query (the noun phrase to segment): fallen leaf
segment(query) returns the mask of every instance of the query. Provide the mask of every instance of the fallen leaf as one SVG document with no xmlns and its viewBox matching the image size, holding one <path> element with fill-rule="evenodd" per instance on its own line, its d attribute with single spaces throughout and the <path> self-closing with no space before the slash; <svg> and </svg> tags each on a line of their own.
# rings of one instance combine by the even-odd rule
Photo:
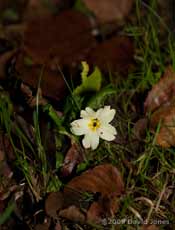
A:
<svg viewBox="0 0 175 230">
<path fill-rule="evenodd" d="M 156 85 L 154 85 L 150 92 L 149 92 L 144 104 L 145 113 L 146 112 L 152 112 L 159 108 L 162 105 L 166 103 L 168 103 L 168 105 L 175 94 L 175 72 L 171 66 L 169 66 L 165 71 L 164 75 Z"/>
<path fill-rule="evenodd" d="M 97 202 L 95 201 L 93 202 L 87 212 L 87 222 L 93 222 L 100 224 L 103 222 L 103 218 L 104 216 L 109 217 L 113 217 L 117 212 L 119 208 L 119 201 L 115 194 L 115 193 L 108 196 L 100 197 L 100 198 Z"/>
<path fill-rule="evenodd" d="M 28 22 L 24 34 L 24 44 L 19 55 L 17 56 L 16 65 L 16 69 L 23 81 L 25 83 L 37 89 L 40 77 L 41 75 L 41 88 L 44 95 L 53 98 L 57 100 L 64 96 L 65 88 L 65 83 L 63 78 L 58 69 L 66 67 L 68 71 L 77 66 L 82 60 L 86 59 L 87 54 L 89 53 L 96 44 L 95 38 L 91 34 L 91 26 L 86 16 L 78 12 L 71 10 L 63 12 L 57 16 L 50 16 L 39 19 L 32 20 Z"/>
<path fill-rule="evenodd" d="M 80 209 L 75 206 L 70 206 L 66 209 L 64 209 L 59 212 L 59 216 L 70 220 L 72 221 L 79 222 L 85 222 L 85 218 L 84 214 L 80 211 Z"/>
<path fill-rule="evenodd" d="M 117 195 L 121 195 L 124 191 L 124 185 L 120 174 L 116 167 L 113 166 L 109 164 L 105 164 L 103 165 L 99 165 L 92 169 L 90 169 L 78 176 L 72 179 L 65 188 L 64 190 L 64 194 L 69 193 L 69 190 L 67 190 L 67 186 L 76 190 L 81 191 L 87 191 L 91 192 L 96 193 L 98 192 L 102 194 L 102 196 L 108 195 L 112 193 L 114 193 Z"/>
<path fill-rule="evenodd" d="M 63 196 L 61 192 L 53 192 L 49 194 L 45 201 L 45 210 L 47 215 L 55 219 L 57 219 L 58 215 L 58 211 L 63 207 L 64 200 Z"/>
<path fill-rule="evenodd" d="M 123 36 L 114 36 L 114 37 L 110 39 L 105 41 L 97 46 L 96 47 L 90 54 L 87 59 L 89 64 L 98 66 L 102 71 L 109 73 L 109 71 L 112 72 L 116 72 L 122 74 L 126 74 L 131 66 L 133 65 L 133 56 L 134 52 L 133 45 L 132 41 L 128 38 Z"/>
<path fill-rule="evenodd" d="M 81 175 L 74 178 L 65 186 L 63 193 L 66 201 L 66 197 L 72 198 L 72 196 L 75 201 L 76 197 L 76 194 L 82 193 L 81 194 L 87 193 L 98 194 L 100 195 L 96 199 L 93 204 L 93 198 L 91 202 L 90 208 L 86 207 L 87 213 L 86 220 L 89 221 L 99 222 L 102 216 L 111 216 L 117 211 L 118 203 L 117 197 L 124 193 L 124 185 L 120 174 L 116 167 L 109 164 L 103 164 L 105 165 L 100 165 L 81 174 Z M 77 194 L 77 199 L 79 198 Z M 79 204 L 80 206 L 80 201 Z"/>
<path fill-rule="evenodd" d="M 56 16 L 45 17 L 40 20 L 39 19 L 28 22 L 24 36 L 24 49 L 27 55 L 32 59 L 35 64 L 43 64 L 47 61 L 51 60 L 51 64 L 56 57 L 59 65 L 70 64 L 70 65 L 77 60 L 82 61 L 84 53 L 86 55 L 89 50 L 96 44 L 95 40 L 91 34 L 91 26 L 86 16 L 78 12 L 71 10 L 67 10 Z M 45 29 L 47 26 L 47 34 Z"/>
<path fill-rule="evenodd" d="M 102 0 L 98 1 L 90 0 L 83 0 L 85 4 L 95 15 L 99 21 L 99 22 L 104 23 L 109 23 L 115 21 L 117 21 L 119 24 L 127 16 L 131 9 L 134 1 L 132 0 L 121 0 L 123 1 L 117 0 Z"/>
<path fill-rule="evenodd" d="M 29 106 L 30 107 L 32 108 L 36 106 L 37 105 L 46 105 L 48 103 L 47 100 L 42 97 L 42 93 L 41 88 L 38 88 L 37 93 L 35 96 L 33 95 L 32 91 L 29 86 L 28 86 L 23 83 L 22 82 L 20 88 L 22 93 L 23 93 L 27 103 Z"/>
<path fill-rule="evenodd" d="M 156 143 L 162 147 L 166 147 L 175 146 L 175 120 L 174 116 L 175 112 L 175 103 L 170 104 L 172 105 L 166 105 L 162 106 L 152 114 L 150 124 L 150 128 L 154 131 L 155 131 L 158 124 L 160 123 L 160 129 L 156 137 Z"/>
<path fill-rule="evenodd" d="M 74 142 L 66 154 L 63 164 L 61 171 L 61 175 L 64 177 L 70 176 L 72 172 L 76 166 L 78 164 L 82 162 L 83 160 L 83 155 L 82 151 L 79 146 L 75 143 Z"/>
<path fill-rule="evenodd" d="M 41 18 L 44 16 L 52 15 L 53 14 L 61 10 L 69 8 L 71 4 L 71 1 L 69 0 L 63 0 L 65 1 L 59 0 L 46 1 L 40 0 L 29 0 L 27 7 L 25 11 L 24 20 L 30 20 L 33 18 Z"/>
</svg>

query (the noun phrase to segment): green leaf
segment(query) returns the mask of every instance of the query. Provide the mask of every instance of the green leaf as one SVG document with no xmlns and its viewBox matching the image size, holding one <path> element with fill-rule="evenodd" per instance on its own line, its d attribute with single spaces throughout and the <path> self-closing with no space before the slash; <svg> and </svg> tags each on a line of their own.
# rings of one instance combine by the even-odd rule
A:
<svg viewBox="0 0 175 230">
<path fill-rule="evenodd" d="M 107 97 L 111 95 L 116 93 L 117 92 L 115 88 L 110 85 L 108 85 L 108 86 L 104 88 L 97 93 L 92 97 L 91 98 L 88 103 L 87 105 L 91 108 L 96 109 L 102 106 Z"/>
<path fill-rule="evenodd" d="M 58 128 L 62 127 L 63 118 L 59 117 L 55 110 L 54 109 L 51 104 L 47 104 L 42 107 L 43 111 L 44 112 L 48 114 L 48 115 L 54 122 Z"/>
<path fill-rule="evenodd" d="M 88 77 L 84 74 L 83 73 L 85 72 L 84 68 L 87 68 L 86 64 L 85 66 L 83 65 L 83 70 L 81 75 L 82 75 L 82 81 L 81 85 L 76 88 L 73 92 L 73 94 L 79 95 L 86 92 L 96 92 L 100 90 L 101 86 L 102 76 L 101 72 L 98 67 L 95 67 L 95 68 L 92 74 L 89 76 Z"/>
</svg>

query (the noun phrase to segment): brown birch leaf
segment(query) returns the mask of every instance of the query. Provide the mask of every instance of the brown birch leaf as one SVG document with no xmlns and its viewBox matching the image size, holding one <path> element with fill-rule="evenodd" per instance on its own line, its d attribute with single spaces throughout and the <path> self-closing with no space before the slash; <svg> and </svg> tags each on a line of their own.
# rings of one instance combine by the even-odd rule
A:
<svg viewBox="0 0 175 230">
<path fill-rule="evenodd" d="M 118 198 L 120 196 L 124 193 L 124 185 L 120 173 L 117 168 L 110 164 L 104 164 L 88 170 L 80 175 L 72 179 L 65 187 L 63 193 L 64 193 L 65 203 L 68 196 L 71 202 L 71 196 L 72 198 L 72 204 L 74 201 L 74 205 L 81 207 L 81 202 L 83 195 L 87 193 L 92 194 L 100 194 L 96 198 L 92 199 L 91 203 L 85 209 L 87 210 L 86 221 L 99 222 L 101 221 L 103 216 L 110 216 L 114 215 L 117 211 L 119 203 Z M 75 202 L 76 198 L 80 201 Z M 78 196 L 81 192 L 81 197 Z"/>
<path fill-rule="evenodd" d="M 83 0 L 85 4 L 95 15 L 99 21 L 99 22 L 104 23 L 109 23 L 114 21 L 121 22 L 129 13 L 132 7 L 134 1 L 132 0 L 121 0 L 123 1 L 117 0 L 95 0 L 97 1 L 91 0 Z"/>
<path fill-rule="evenodd" d="M 144 104 L 145 113 L 146 112 L 152 112 L 158 108 L 162 105 L 166 103 L 170 104 L 171 99 L 175 96 L 175 72 L 171 66 L 169 66 L 165 71 L 164 75 L 163 76 L 156 85 L 154 85 L 150 92 L 149 92 Z"/>
<path fill-rule="evenodd" d="M 168 147 L 175 146 L 175 115 L 174 117 L 175 111 L 175 102 L 174 104 L 161 106 L 161 107 L 152 114 L 150 124 L 151 129 L 155 131 L 157 126 L 159 123 L 160 121 L 160 129 L 156 137 L 156 143 L 162 147 Z"/>
</svg>

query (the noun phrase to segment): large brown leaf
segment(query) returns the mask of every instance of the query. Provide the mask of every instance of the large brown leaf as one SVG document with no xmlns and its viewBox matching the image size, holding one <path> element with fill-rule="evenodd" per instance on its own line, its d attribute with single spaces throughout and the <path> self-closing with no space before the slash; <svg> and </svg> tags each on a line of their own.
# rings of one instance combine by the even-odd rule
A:
<svg viewBox="0 0 175 230">
<path fill-rule="evenodd" d="M 72 201 L 76 199 L 76 190 L 77 194 L 82 193 L 86 193 L 86 192 L 95 194 L 99 194 L 99 196 L 90 206 L 86 208 L 87 212 L 86 220 L 93 222 L 100 222 L 103 215 L 104 216 L 110 216 L 116 213 L 119 203 L 117 197 L 122 195 L 124 192 L 124 186 L 123 181 L 119 172 L 115 166 L 108 164 L 103 164 L 105 165 L 100 165 L 81 174 L 81 175 L 74 178 L 68 183 L 64 189 L 64 196 L 66 202 L 67 196 L 70 200 L 72 196 L 73 197 Z M 75 206 L 77 204 L 74 202 Z M 78 200 L 78 194 L 77 197 Z"/>
<path fill-rule="evenodd" d="M 166 105 L 162 106 L 156 111 L 155 111 L 151 117 L 151 123 L 150 121 L 151 127 L 154 131 L 159 123 L 161 121 L 160 126 L 161 124 L 159 132 L 157 134 L 156 139 L 156 143 L 161 146 L 164 147 L 166 147 L 175 146 L 175 115 L 174 117 L 175 111 L 175 103 L 171 102 L 173 103 L 170 105 Z"/>
<path fill-rule="evenodd" d="M 131 9 L 133 4 L 133 0 L 121 0 L 123 1 L 117 0 L 95 0 L 97 1 L 91 0 L 83 0 L 86 5 L 96 16 L 99 21 L 103 23 L 114 21 L 116 21 L 121 22 L 128 14 Z"/>
<path fill-rule="evenodd" d="M 100 192 L 103 196 L 107 195 L 107 196 L 113 193 L 117 195 L 121 195 L 124 191 L 124 187 L 122 179 L 120 174 L 116 167 L 113 166 L 109 164 L 103 164 L 105 165 L 100 165 L 83 173 L 82 174 L 82 175 L 76 177 L 71 180 L 65 188 L 64 190 L 64 194 L 69 193 L 69 190 L 67 190 L 67 186 L 79 191 L 83 191 L 81 192 L 87 191 L 95 193 Z"/>
<path fill-rule="evenodd" d="M 17 56 L 16 68 L 24 82 L 36 88 L 38 85 L 40 75 L 41 77 L 41 86 L 43 94 L 44 95 L 57 99 L 64 96 L 63 92 L 65 91 L 65 83 L 62 76 L 58 70 L 58 66 L 62 68 L 66 67 L 67 71 L 77 66 L 82 60 L 86 59 L 87 54 L 89 53 L 96 44 L 95 38 L 91 34 L 91 27 L 87 18 L 82 14 L 72 10 L 68 10 L 57 16 L 49 16 L 29 21 L 24 34 L 24 44 L 18 57 Z"/>
<path fill-rule="evenodd" d="M 25 20 L 29 20 L 32 18 L 37 18 L 45 16 L 51 15 L 58 11 L 58 10 L 62 10 L 66 8 L 69 8 L 71 4 L 71 0 L 53 0 L 49 1 L 37 0 L 28 0 L 27 9 L 26 7 L 24 18 L 25 16 Z"/>
<path fill-rule="evenodd" d="M 144 104 L 145 111 L 147 112 L 151 112 L 155 110 L 165 103 L 170 103 L 171 100 L 174 95 L 175 97 L 175 73 L 172 67 L 170 65 L 166 70 L 163 76 L 157 84 L 153 86 L 152 90 L 149 92 Z"/>
<path fill-rule="evenodd" d="M 52 61 L 56 56 L 58 59 L 58 64 L 71 64 L 76 61 L 82 58 L 78 56 L 82 56 L 88 52 L 94 45 L 95 41 L 91 35 L 91 26 L 87 18 L 82 14 L 73 10 L 69 10 L 64 12 L 57 16 L 53 16 L 43 17 L 42 19 L 32 20 L 28 23 L 27 28 L 24 35 L 24 49 L 30 57 L 31 57 L 35 64 L 42 64 L 51 59 Z"/>
<path fill-rule="evenodd" d="M 157 129 L 158 124 L 160 124 L 160 127 L 157 134 L 156 135 L 156 144 L 160 145 L 162 147 L 166 147 L 175 146 L 175 116 L 174 118 L 175 110 L 175 72 L 171 66 L 168 66 L 163 76 L 157 84 L 153 86 L 152 90 L 149 92 L 144 104 L 146 113 L 147 112 L 153 112 L 151 116 L 150 122 L 150 126 L 151 130 L 155 132 Z"/>
</svg>

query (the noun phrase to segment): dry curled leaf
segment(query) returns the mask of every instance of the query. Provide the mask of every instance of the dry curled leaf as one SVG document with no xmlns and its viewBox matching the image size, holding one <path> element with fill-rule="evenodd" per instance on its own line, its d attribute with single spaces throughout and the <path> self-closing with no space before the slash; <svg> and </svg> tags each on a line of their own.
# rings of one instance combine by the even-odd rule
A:
<svg viewBox="0 0 175 230">
<path fill-rule="evenodd" d="M 134 1 L 132 0 L 121 0 L 123 1 L 117 0 L 102 0 L 98 1 L 90 0 L 83 0 L 86 5 L 95 15 L 99 21 L 99 22 L 104 23 L 109 23 L 115 21 L 122 23 L 120 22 L 127 16 L 131 9 Z"/>
<path fill-rule="evenodd" d="M 175 109 L 175 72 L 171 66 L 169 66 L 166 70 L 163 76 L 160 80 L 152 89 L 149 93 L 144 104 L 145 110 L 147 112 L 153 112 L 151 116 L 150 123 L 150 128 L 154 133 L 157 129 L 156 138 L 156 144 L 162 147 L 168 148 L 167 147 L 175 146 L 175 121 L 174 117 Z M 157 130 L 158 124 L 160 125 L 159 130 Z"/>
<path fill-rule="evenodd" d="M 64 177 L 70 176 L 73 170 L 76 166 L 78 164 L 83 161 L 83 155 L 82 151 L 79 146 L 75 143 L 74 142 L 68 151 L 66 155 L 64 160 L 62 169 L 61 170 L 61 175 Z"/>
<path fill-rule="evenodd" d="M 46 99 L 42 97 L 42 93 L 41 88 L 38 88 L 37 92 L 38 93 L 34 96 L 31 89 L 30 88 L 30 87 L 23 83 L 21 83 L 20 89 L 24 96 L 28 105 L 33 108 L 34 107 L 37 105 L 45 105 L 47 104 L 47 100 Z"/>
<path fill-rule="evenodd" d="M 120 173 L 117 168 L 109 164 L 105 164 L 103 165 L 99 165 L 92 169 L 90 169 L 83 173 L 81 175 L 74 178 L 68 183 L 68 186 L 75 189 L 79 191 L 87 191 L 96 193 L 98 192 L 102 194 L 102 196 L 109 195 L 114 192 L 116 195 L 120 195 L 124 192 L 124 188 L 123 181 L 121 177 Z M 66 186 L 64 190 L 64 191 L 65 195 L 67 192 Z"/>
<path fill-rule="evenodd" d="M 149 92 L 144 104 L 145 113 L 146 112 L 152 112 L 157 109 L 162 105 L 166 103 L 168 103 L 168 105 L 175 94 L 175 72 L 171 66 L 168 66 L 163 76 L 157 84 L 153 86 L 152 90 Z"/>
<path fill-rule="evenodd" d="M 156 130 L 157 125 L 160 123 L 160 129 L 156 137 L 156 143 L 161 146 L 164 147 L 166 147 L 175 146 L 175 116 L 174 118 L 175 110 L 175 103 L 170 104 L 172 105 L 166 105 L 162 106 L 156 111 L 152 114 L 150 124 L 152 130 Z"/>
<path fill-rule="evenodd" d="M 82 193 L 86 193 L 99 194 L 95 199 L 96 201 L 90 205 L 90 208 L 86 207 L 87 211 L 86 221 L 100 222 L 102 216 L 110 216 L 114 214 L 117 210 L 119 204 L 117 198 L 119 196 L 124 192 L 124 186 L 123 181 L 119 172 L 116 167 L 109 164 L 103 164 L 105 165 L 100 165 L 81 174 L 81 175 L 74 178 L 65 186 L 64 191 L 64 196 L 66 201 L 66 197 L 76 199 L 76 191 L 78 191 L 77 194 Z M 78 200 L 78 194 L 77 197 Z M 76 204 L 76 202 L 73 203 Z M 80 201 L 79 204 L 80 206 Z"/>
</svg>

